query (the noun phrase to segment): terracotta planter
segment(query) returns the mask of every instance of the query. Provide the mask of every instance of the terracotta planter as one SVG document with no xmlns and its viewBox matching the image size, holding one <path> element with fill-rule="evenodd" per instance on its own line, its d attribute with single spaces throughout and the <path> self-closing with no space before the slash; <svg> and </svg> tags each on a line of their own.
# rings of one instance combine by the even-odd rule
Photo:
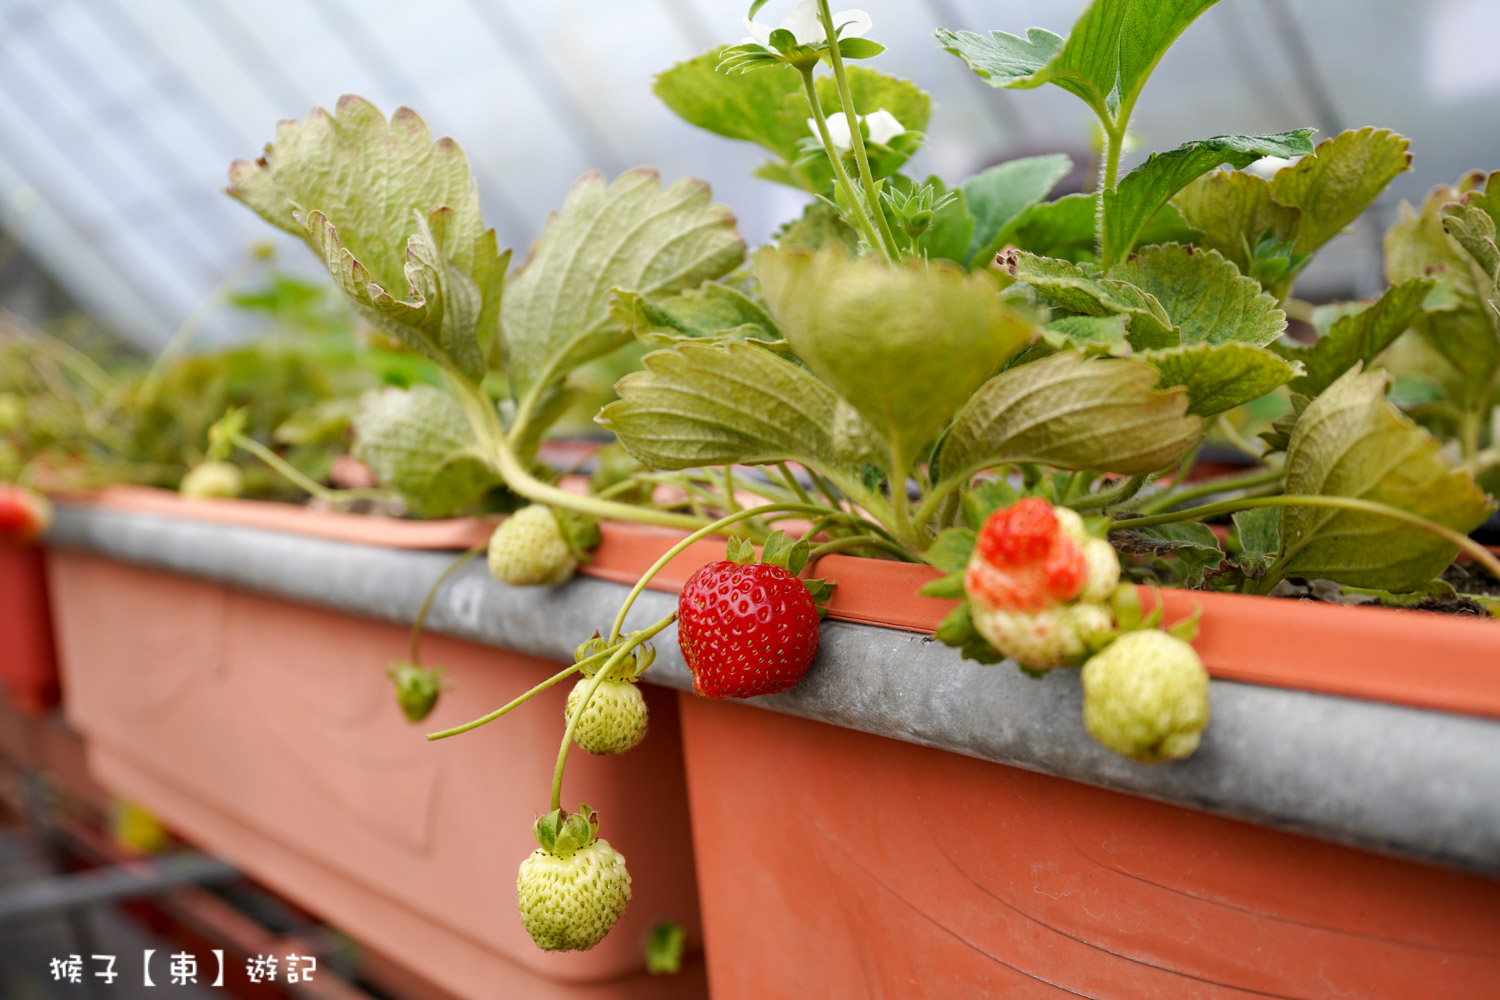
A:
<svg viewBox="0 0 1500 1000">
<path fill-rule="evenodd" d="M 1072 782 L 739 705 L 714 703 L 683 695 L 683 721 L 711 986 L 715 1000 L 851 996 L 976 998 L 1341 997 L 1448 1000 L 1491 995 L 1500 979 L 1500 882 L 1398 861 Z"/>
<path fill-rule="evenodd" d="M 60 692 L 57 667 L 55 661 L 43 555 L 41 548 L 12 546 L 0 543 L 0 681 L 5 699 L 17 710 L 27 715 L 39 715 L 58 704 Z"/>
<path fill-rule="evenodd" d="M 537 658 L 435 637 L 426 648 L 431 662 L 445 664 L 456 686 L 426 724 L 410 727 L 395 708 L 383 666 L 406 652 L 406 629 L 253 595 L 206 582 L 59 549 L 48 556 L 61 658 L 69 689 L 68 720 L 86 739 L 91 770 L 105 787 L 144 805 L 182 834 L 444 988 L 462 996 L 658 998 L 703 996 L 702 964 L 665 979 L 644 974 L 642 944 L 653 923 L 670 918 L 684 925 L 696 946 L 698 921 L 675 695 L 651 688 L 652 733 L 627 760 L 575 756 L 568 773 L 567 797 L 589 803 L 606 818 L 608 839 L 628 858 L 637 893 L 623 921 L 599 949 L 558 956 L 537 951 L 521 926 L 514 902 L 515 869 L 532 848 L 530 821 L 545 808 L 567 688 L 560 684 L 502 724 L 444 743 L 428 744 L 420 733 L 475 718 L 555 671 L 556 665 Z"/>
</svg>

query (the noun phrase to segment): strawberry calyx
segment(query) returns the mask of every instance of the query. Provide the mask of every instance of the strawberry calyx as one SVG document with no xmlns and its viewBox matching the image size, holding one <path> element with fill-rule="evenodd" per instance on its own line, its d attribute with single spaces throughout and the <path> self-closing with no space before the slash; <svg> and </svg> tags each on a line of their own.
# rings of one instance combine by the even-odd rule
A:
<svg viewBox="0 0 1500 1000">
<path fill-rule="evenodd" d="M 592 677 L 611 659 L 606 654 L 621 646 L 630 644 L 639 633 L 628 633 L 612 644 L 607 642 L 597 630 L 593 636 L 575 649 L 575 663 L 586 677 Z M 642 642 L 634 647 L 624 661 L 611 669 L 610 680 L 634 682 L 656 661 L 655 647 L 649 642 Z"/>
<path fill-rule="evenodd" d="M 537 818 L 533 825 L 533 834 L 539 846 L 548 853 L 559 858 L 565 858 L 592 845 L 596 838 L 599 826 L 599 815 L 586 804 L 580 803 L 578 812 L 572 814 L 560 807 Z"/>
<path fill-rule="evenodd" d="M 408 721 L 415 723 L 424 720 L 435 707 L 442 690 L 449 686 L 444 679 L 443 667 L 429 668 L 410 661 L 397 661 L 388 666 L 387 675 L 395 687 L 398 704 Z"/>
<path fill-rule="evenodd" d="M 811 546 L 806 538 L 790 541 L 782 530 L 769 534 L 758 553 L 753 542 L 744 537 L 731 537 L 728 543 L 726 561 L 739 565 L 754 565 L 759 564 L 775 566 L 795 577 L 806 587 L 815 604 L 820 620 L 827 615 L 826 603 L 831 597 L 835 584 L 824 578 L 804 579 L 799 575 L 806 566 L 810 558 Z"/>
</svg>

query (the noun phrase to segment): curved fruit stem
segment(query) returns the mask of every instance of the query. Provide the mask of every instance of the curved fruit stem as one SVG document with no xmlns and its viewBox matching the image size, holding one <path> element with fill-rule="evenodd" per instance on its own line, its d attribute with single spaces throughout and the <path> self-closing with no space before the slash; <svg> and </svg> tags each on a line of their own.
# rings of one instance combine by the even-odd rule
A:
<svg viewBox="0 0 1500 1000">
<path fill-rule="evenodd" d="M 456 558 L 438 577 L 429 589 L 414 620 L 410 640 L 410 659 L 413 665 L 420 666 L 420 645 L 422 631 L 427 617 L 437 594 L 453 574 L 486 548 L 483 544 L 469 549 Z"/>
<path fill-rule="evenodd" d="M 825 516 L 837 513 L 845 517 L 853 517 L 843 512 L 834 512 L 820 505 L 793 503 L 777 503 L 740 510 L 727 515 L 689 534 L 666 551 L 640 578 L 624 600 L 612 626 L 608 641 L 611 645 L 618 641 L 625 618 L 633 603 L 655 575 L 691 544 L 746 519 L 770 513 L 804 513 Z"/>
<path fill-rule="evenodd" d="M 675 622 L 678 615 L 674 611 L 643 631 L 632 634 L 624 643 L 608 651 L 609 658 L 590 680 L 575 710 L 569 715 L 554 771 L 550 810 L 560 809 L 561 786 L 567 760 L 577 726 L 584 714 L 590 700 L 601 684 L 605 681 L 633 650 Z"/>
<path fill-rule="evenodd" d="M 254 439 L 242 434 L 232 434 L 229 439 L 234 446 L 254 455 L 280 475 L 307 493 L 333 505 L 360 500 L 368 500 L 380 502 L 397 502 L 401 499 L 395 492 L 379 489 L 353 489 L 343 490 L 326 487 L 314 481 L 273 451 Z"/>
<path fill-rule="evenodd" d="M 537 685 L 499 709 L 472 721 L 456 727 L 426 735 L 427 741 L 434 741 L 462 734 L 478 728 L 501 717 L 539 693 L 551 687 L 575 673 L 594 661 L 606 658 L 611 651 L 606 651 L 574 664 Z"/>
</svg>

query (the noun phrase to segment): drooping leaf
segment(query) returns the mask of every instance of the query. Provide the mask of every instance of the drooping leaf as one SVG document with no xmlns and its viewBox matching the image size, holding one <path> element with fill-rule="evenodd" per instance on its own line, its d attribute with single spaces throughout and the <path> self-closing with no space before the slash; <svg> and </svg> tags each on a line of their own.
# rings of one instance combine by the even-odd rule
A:
<svg viewBox="0 0 1500 1000">
<path fill-rule="evenodd" d="M 805 369 L 749 344 L 704 345 L 686 341 L 675 348 L 646 355 L 643 371 L 626 376 L 617 387 L 620 399 L 604 408 L 596 420 L 615 434 L 624 448 L 636 459 L 651 468 L 673 470 L 708 465 L 767 463 L 786 460 L 802 462 L 831 471 L 843 464 L 834 436 L 838 397 Z"/>
<path fill-rule="evenodd" d="M 1387 275 L 1392 284 L 1412 278 L 1432 278 L 1439 283 L 1426 304 L 1426 313 L 1415 322 L 1425 339 L 1443 356 L 1460 376 L 1470 401 L 1483 400 L 1500 367 L 1500 321 L 1491 302 L 1495 282 L 1445 228 L 1444 209 L 1477 192 L 1500 192 L 1500 175 L 1470 174 L 1455 187 L 1439 186 L 1430 193 L 1419 213 L 1403 203 L 1401 218 L 1387 233 L 1385 246 Z"/>
<path fill-rule="evenodd" d="M 1184 345 L 1236 343 L 1260 346 L 1275 341 L 1286 328 L 1286 318 L 1273 297 L 1262 292 L 1257 282 L 1241 274 L 1235 266 L 1215 251 L 1204 252 L 1173 243 L 1146 247 L 1108 272 L 1110 278 L 1127 282 L 1152 296 L 1165 310 Z"/>
<path fill-rule="evenodd" d="M 1199 247 L 1217 251 L 1236 266 L 1242 274 L 1251 275 L 1256 244 L 1267 233 L 1284 242 L 1294 242 L 1300 209 L 1279 204 L 1272 196 L 1270 183 L 1264 178 L 1248 172 L 1211 170 L 1192 181 L 1175 196 L 1172 202 L 1190 225 L 1202 232 L 1195 242 Z"/>
<path fill-rule="evenodd" d="M 1069 350 L 1007 371 L 990 380 L 973 395 L 944 436 L 934 461 L 941 479 L 966 478 L 983 469 L 1009 463 L 1033 462 L 1065 469 L 1102 471 L 1133 475 L 1147 474 L 1173 466 L 1201 437 L 1201 419 L 1187 415 L 1188 398 L 1182 390 L 1157 390 L 1158 371 L 1143 362 L 1123 359 L 1092 359 Z"/>
<path fill-rule="evenodd" d="M 1162 386 L 1182 386 L 1190 399 L 1188 413 L 1208 417 L 1260 398 L 1296 377 L 1300 368 L 1270 352 L 1251 344 L 1230 341 L 1223 343 L 1195 343 L 1149 352 L 1145 358 L 1160 371 Z"/>
<path fill-rule="evenodd" d="M 769 308 L 799 358 L 865 418 L 900 464 L 911 464 L 979 384 L 1026 343 L 1034 330 L 1031 324 L 1000 301 L 994 280 L 986 273 L 967 274 L 945 261 L 890 266 L 874 258 L 852 259 L 835 248 L 816 253 L 782 252 L 768 248 L 757 253 L 755 264 Z"/>
<path fill-rule="evenodd" d="M 976 222 L 964 262 L 972 266 L 986 261 L 1003 248 L 1008 226 L 1026 209 L 1042 200 L 1073 167 L 1072 159 L 1063 154 L 1051 154 L 1013 160 L 987 169 L 963 182 L 962 189 L 968 210 Z"/>
<path fill-rule="evenodd" d="M 616 290 L 633 291 L 648 299 L 670 295 L 725 275 L 744 259 L 744 247 L 728 209 L 712 203 L 708 185 L 688 178 L 663 188 L 655 171 L 636 168 L 607 186 L 599 174 L 587 174 L 571 191 L 560 213 L 550 218 L 531 260 L 512 282 L 502 310 L 502 343 L 506 372 L 518 403 L 517 420 L 527 420 L 545 395 L 576 366 L 615 350 L 633 338 L 610 313 L 610 302 Z"/>
<path fill-rule="evenodd" d="M 472 176 L 462 150 L 448 137 L 434 142 L 423 120 L 409 108 L 399 108 L 389 119 L 363 98 L 344 96 L 333 115 L 316 107 L 303 122 L 283 121 L 261 159 L 231 164 L 229 193 L 272 224 L 301 238 L 322 259 L 363 320 L 435 360 L 454 366 L 473 380 L 481 379 L 496 330 L 509 255 L 499 253 L 494 232 L 484 227 Z"/>
<path fill-rule="evenodd" d="M 1281 357 L 1302 363 L 1306 373 L 1290 382 L 1292 390 L 1308 397 L 1315 397 L 1356 364 L 1363 363 L 1366 367 L 1405 331 L 1421 313 L 1424 300 L 1434 287 L 1434 281 L 1421 278 L 1410 278 L 1389 287 L 1375 302 L 1360 310 L 1348 312 L 1338 318 L 1314 344 L 1307 346 L 1290 346 L 1279 342 L 1271 346 Z"/>
<path fill-rule="evenodd" d="M 1235 561 L 1249 577 L 1261 577 L 1274 560 L 1281 547 L 1280 527 L 1281 523 L 1281 512 L 1279 508 L 1263 507 L 1235 513 L 1232 518 L 1242 548 Z"/>
<path fill-rule="evenodd" d="M 1261 136 L 1225 135 L 1186 143 L 1173 150 L 1154 154 L 1122 179 L 1114 190 L 1103 192 L 1103 220 L 1101 261 L 1109 266 L 1123 259 L 1138 242 L 1148 220 L 1178 192 L 1197 177 L 1226 162 L 1237 170 L 1265 156 L 1293 157 L 1312 152 L 1312 145 L 1308 138 L 1314 129 L 1299 129 L 1293 131 Z"/>
<path fill-rule="evenodd" d="M 1127 282 L 1100 276 L 1094 268 L 1020 251 L 1004 253 L 1001 265 L 1018 280 L 1034 288 L 1057 306 L 1074 314 L 1086 316 L 1127 315 L 1131 343 L 1138 349 L 1176 345 L 1179 341 L 1171 319 L 1161 304 L 1155 297 Z"/>
<path fill-rule="evenodd" d="M 449 516 L 472 508 L 485 492 L 503 480 L 485 459 L 461 405 L 449 394 L 433 387 L 419 384 L 407 390 L 389 388 L 365 403 L 353 422 L 355 436 L 353 455 L 372 469 L 381 484 L 398 492 L 411 512 L 423 517 Z"/>
<path fill-rule="evenodd" d="M 1292 432 L 1286 456 L 1286 493 L 1352 497 L 1398 507 L 1464 534 L 1482 523 L 1493 506 L 1468 473 L 1452 470 L 1442 456 L 1440 444 L 1385 400 L 1386 374 L 1354 369 L 1343 375 L 1305 409 Z M 1282 546 L 1275 569 L 1279 576 L 1304 576 L 1396 591 L 1419 587 L 1443 571 L 1458 552 L 1457 546 L 1413 525 L 1372 513 L 1298 506 L 1284 508 L 1281 517 Z"/>
<path fill-rule="evenodd" d="M 637 292 L 618 291 L 611 303 L 611 314 L 632 336 L 660 346 L 670 346 L 655 339 L 658 335 L 673 338 L 708 338 L 729 331 L 766 340 L 780 339 L 780 332 L 774 321 L 761 305 L 738 289 L 718 282 L 708 282 L 701 286 L 654 302 Z"/>
<path fill-rule="evenodd" d="M 1295 247 L 1299 253 L 1312 253 L 1340 233 L 1372 204 L 1396 176 L 1410 169 L 1409 140 L 1389 130 L 1368 128 L 1343 132 L 1320 143 L 1310 155 L 1277 172 L 1270 183 L 1271 195 L 1278 204 L 1297 208 L 1301 212 L 1296 231 Z"/>
<path fill-rule="evenodd" d="M 1224 553 L 1215 534 L 1207 525 L 1192 520 L 1149 527 L 1111 531 L 1111 539 L 1122 551 L 1173 557 L 1179 563 L 1182 581 L 1191 587 L 1200 584 L 1206 572 L 1219 566 L 1224 560 Z"/>
<path fill-rule="evenodd" d="M 1131 109 L 1160 58 L 1185 29 L 1217 0 L 1095 0 L 1084 11 L 1065 40 L 1044 29 L 1030 28 L 1025 39 L 995 30 L 988 37 L 969 32 L 937 31 L 941 46 L 964 60 L 994 87 L 1032 88 L 1051 81 L 1081 98 L 1103 119 L 1112 119 L 1120 108 Z"/>
</svg>

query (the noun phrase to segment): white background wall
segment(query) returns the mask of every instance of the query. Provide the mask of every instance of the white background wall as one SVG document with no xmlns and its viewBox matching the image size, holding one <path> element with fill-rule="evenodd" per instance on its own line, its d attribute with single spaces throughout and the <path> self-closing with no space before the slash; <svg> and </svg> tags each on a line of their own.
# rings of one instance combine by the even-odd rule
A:
<svg viewBox="0 0 1500 1000">
<path fill-rule="evenodd" d="M 257 154 L 281 117 L 301 117 L 312 104 L 331 105 L 342 92 L 361 93 L 388 111 L 411 104 L 437 132 L 455 135 L 475 162 L 487 218 L 507 243 L 524 249 L 577 175 L 595 165 L 609 173 L 647 162 L 668 176 L 701 175 L 739 213 L 747 237 L 761 239 L 799 206 L 796 193 L 748 177 L 761 152 L 699 132 L 675 119 L 649 92 L 655 72 L 741 34 L 745 0 L 262 0 L 0 0 L 0 223 L 101 318 L 144 347 L 159 344 L 268 228 L 221 193 L 229 161 Z M 1397 183 L 1396 195 L 1411 198 L 1473 166 L 1500 168 L 1500 66 L 1489 46 L 1500 33 L 1500 0 L 1225 0 L 1201 19 L 1163 62 L 1137 113 L 1145 146 L 1159 149 L 1209 134 L 1372 124 L 1396 128 L 1414 139 L 1416 172 Z M 1077 0 L 863 0 L 890 51 L 874 65 L 917 81 L 938 99 L 930 146 L 914 167 L 956 178 L 1007 155 L 1086 148 L 1087 111 L 1061 90 L 995 92 L 934 46 L 934 26 L 1019 31 L 1035 23 L 1064 33 L 1084 3 Z M 1367 288 L 1379 273 L 1371 238 L 1347 237 L 1320 274 L 1330 288 Z M 793 0 L 771 0 L 762 16 L 783 16 Z M 307 265 L 306 252 L 290 248 L 284 259 Z M 1308 45 L 1312 59 L 1297 57 L 1298 36 Z M 1296 11 L 1291 33 L 1282 22 L 1288 9 Z"/>
</svg>

